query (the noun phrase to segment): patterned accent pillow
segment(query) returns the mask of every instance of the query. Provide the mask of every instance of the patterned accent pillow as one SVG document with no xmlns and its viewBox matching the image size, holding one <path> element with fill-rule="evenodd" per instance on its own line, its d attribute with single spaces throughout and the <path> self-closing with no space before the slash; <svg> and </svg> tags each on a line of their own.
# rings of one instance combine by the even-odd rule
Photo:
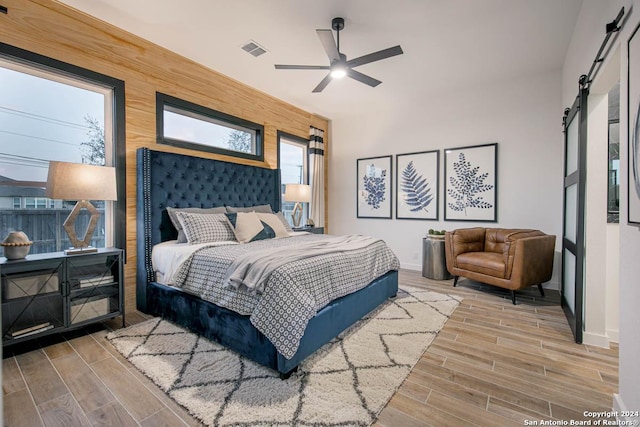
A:
<svg viewBox="0 0 640 427">
<path fill-rule="evenodd" d="M 265 205 L 259 205 L 247 207 L 236 207 L 226 206 L 226 212 L 229 213 L 250 212 L 269 213 L 273 212 L 270 203 Z"/>
<path fill-rule="evenodd" d="M 270 213 L 264 213 L 256 212 L 256 214 L 260 220 L 262 222 L 266 224 L 274 230 L 276 238 L 281 237 L 288 237 L 289 233 L 281 221 L 276 214 Z"/>
<path fill-rule="evenodd" d="M 236 240 L 241 243 L 245 243 L 253 241 L 275 238 L 277 233 L 268 224 L 261 220 L 255 212 L 239 212 L 237 213 L 229 213 L 225 214 L 235 234 Z"/>
<path fill-rule="evenodd" d="M 176 215 L 182 227 L 187 240 L 189 244 L 193 244 L 223 241 L 235 241 L 235 236 L 233 230 L 231 229 L 224 213 L 218 214 L 204 214 L 184 212 L 177 211 Z"/>
<path fill-rule="evenodd" d="M 276 215 L 278 218 L 283 224 L 285 228 L 288 232 L 293 232 L 293 230 L 291 226 L 284 216 L 284 214 L 280 211 L 279 210 L 276 214 Z"/>
<path fill-rule="evenodd" d="M 167 207 L 166 209 L 170 219 L 172 223 L 178 232 L 177 243 L 187 243 L 187 239 L 183 230 L 183 228 L 178 219 L 175 212 L 201 213 L 199 214 L 222 214 L 226 212 L 226 208 L 224 207 L 204 208 L 191 207 L 189 208 L 179 208 Z"/>
</svg>

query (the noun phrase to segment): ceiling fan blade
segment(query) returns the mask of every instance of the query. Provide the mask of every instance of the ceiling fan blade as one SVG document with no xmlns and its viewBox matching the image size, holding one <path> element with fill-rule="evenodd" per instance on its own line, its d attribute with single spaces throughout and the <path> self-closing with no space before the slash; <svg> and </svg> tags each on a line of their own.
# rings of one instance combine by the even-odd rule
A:
<svg viewBox="0 0 640 427">
<path fill-rule="evenodd" d="M 302 70 L 326 70 L 330 69 L 330 66 L 324 66 L 302 65 L 288 65 L 274 64 L 275 68 L 278 69 Z"/>
<path fill-rule="evenodd" d="M 329 83 L 332 79 L 331 74 L 327 74 L 327 76 L 314 88 L 312 92 L 314 93 L 318 93 L 322 91 Z"/>
<path fill-rule="evenodd" d="M 398 45 L 387 49 L 382 50 L 369 54 L 356 58 L 350 60 L 345 63 L 349 67 L 354 67 L 377 61 L 398 55 L 403 54 L 402 48 Z"/>
<path fill-rule="evenodd" d="M 340 60 L 340 55 L 337 48 L 336 43 L 333 36 L 332 30 L 317 29 L 316 31 L 321 42 L 328 56 L 331 64 L 332 63 Z"/>
<path fill-rule="evenodd" d="M 347 72 L 347 76 L 348 76 L 356 80 L 368 85 L 372 87 L 376 87 L 378 85 L 383 82 L 378 80 L 361 73 L 350 68 Z"/>
</svg>

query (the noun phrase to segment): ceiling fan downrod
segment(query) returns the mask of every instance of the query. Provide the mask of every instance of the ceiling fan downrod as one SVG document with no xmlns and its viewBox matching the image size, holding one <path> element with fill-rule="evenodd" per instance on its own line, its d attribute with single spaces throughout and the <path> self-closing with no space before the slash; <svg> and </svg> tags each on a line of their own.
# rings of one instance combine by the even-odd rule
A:
<svg viewBox="0 0 640 427">
<path fill-rule="evenodd" d="M 340 17 L 337 17 L 332 19 L 332 29 L 336 31 L 337 40 L 336 47 L 338 51 L 339 54 L 340 52 L 340 38 L 339 34 L 342 29 L 344 29 L 344 19 Z"/>
</svg>

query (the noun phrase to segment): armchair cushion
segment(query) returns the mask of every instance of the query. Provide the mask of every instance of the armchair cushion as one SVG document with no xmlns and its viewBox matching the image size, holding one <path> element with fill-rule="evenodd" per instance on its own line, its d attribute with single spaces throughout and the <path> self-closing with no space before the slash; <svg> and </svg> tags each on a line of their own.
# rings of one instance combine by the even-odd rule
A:
<svg viewBox="0 0 640 427">
<path fill-rule="evenodd" d="M 470 271 L 502 278 L 504 278 L 506 270 L 503 254 L 492 252 L 468 252 L 462 254 L 457 257 L 457 264 L 458 268 Z"/>
</svg>

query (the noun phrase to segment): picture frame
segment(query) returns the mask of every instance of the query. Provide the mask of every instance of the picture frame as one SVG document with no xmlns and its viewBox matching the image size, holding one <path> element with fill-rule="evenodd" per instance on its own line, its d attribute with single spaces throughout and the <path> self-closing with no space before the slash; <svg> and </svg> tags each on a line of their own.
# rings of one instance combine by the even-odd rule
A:
<svg viewBox="0 0 640 427">
<path fill-rule="evenodd" d="M 392 155 L 383 156 L 357 159 L 357 173 L 356 177 L 357 201 L 357 218 L 373 218 L 392 219 L 392 180 L 393 173 L 392 166 Z"/>
<path fill-rule="evenodd" d="M 434 150 L 396 155 L 396 219 L 433 220 L 439 220 L 439 174 L 440 150 Z"/>
<path fill-rule="evenodd" d="M 444 221 L 464 221 L 497 222 L 497 143 L 490 143 L 481 145 L 453 148 L 445 150 L 444 173 Z"/>
<path fill-rule="evenodd" d="M 640 24 L 638 24 L 631 34 L 628 40 L 627 85 L 627 119 L 628 133 L 627 160 L 628 164 L 627 201 L 627 222 L 629 225 L 640 226 L 640 35 L 638 35 Z"/>
</svg>

